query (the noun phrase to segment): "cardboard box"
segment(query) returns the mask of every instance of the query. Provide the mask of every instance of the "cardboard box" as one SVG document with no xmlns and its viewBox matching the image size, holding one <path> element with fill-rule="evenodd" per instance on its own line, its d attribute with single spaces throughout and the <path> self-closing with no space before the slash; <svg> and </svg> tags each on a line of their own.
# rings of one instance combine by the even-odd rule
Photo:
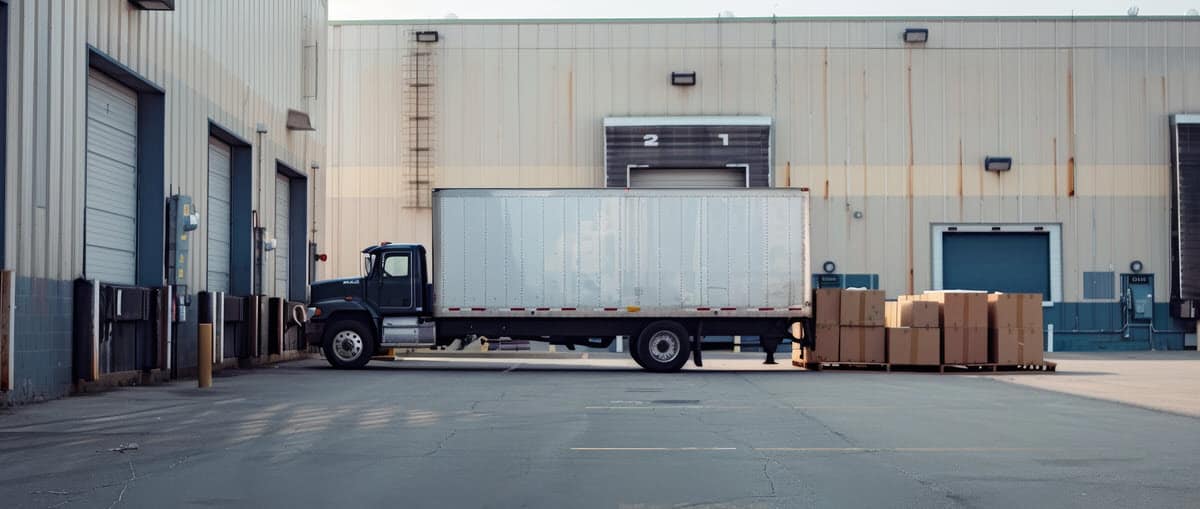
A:
<svg viewBox="0 0 1200 509">
<path fill-rule="evenodd" d="M 895 301 L 885 301 L 885 327 L 900 327 L 899 306 L 899 302 Z"/>
<path fill-rule="evenodd" d="M 1020 328 L 1002 328 L 989 330 L 989 352 L 990 362 L 1003 365 L 1030 364 L 1039 364 L 1043 362 L 1044 341 L 1041 327 L 1022 327 Z"/>
<path fill-rule="evenodd" d="M 988 295 L 989 318 L 988 327 L 993 329 L 1014 328 L 1036 328 L 1041 329 L 1043 325 L 1042 308 L 1042 294 L 1024 293 L 997 293 Z"/>
<path fill-rule="evenodd" d="M 840 304 L 842 289 L 814 289 L 814 303 L 815 323 L 819 325 L 840 325 Z"/>
<path fill-rule="evenodd" d="M 841 292 L 840 307 L 840 325 L 845 326 L 870 327 L 881 327 L 885 326 L 884 301 L 884 292 L 879 290 L 845 290 Z"/>
<path fill-rule="evenodd" d="M 840 338 L 840 326 L 836 325 L 822 324 L 815 325 L 815 334 L 814 338 L 815 344 L 810 362 L 838 362 L 839 358 Z"/>
<path fill-rule="evenodd" d="M 941 361 L 941 339 L 939 330 L 932 328 L 886 328 L 888 362 L 901 365 L 938 365 Z"/>
<path fill-rule="evenodd" d="M 938 328 L 940 325 L 940 318 L 941 308 L 939 303 L 932 301 L 916 300 L 910 298 L 898 300 L 898 324 L 895 326 L 904 327 L 927 328 Z"/>
<path fill-rule="evenodd" d="M 989 334 L 987 329 L 982 327 L 946 327 L 941 330 L 942 342 L 942 363 L 947 364 L 983 364 L 989 362 Z"/>
<path fill-rule="evenodd" d="M 886 345 L 884 327 L 870 327 L 842 326 L 840 330 L 839 362 L 848 363 L 858 362 L 865 363 L 886 363 Z"/>
<path fill-rule="evenodd" d="M 984 292 L 956 291 L 929 291 L 922 294 L 922 300 L 928 300 L 940 303 L 940 325 L 945 328 L 975 328 L 986 329 L 988 325 L 988 294 Z"/>
</svg>

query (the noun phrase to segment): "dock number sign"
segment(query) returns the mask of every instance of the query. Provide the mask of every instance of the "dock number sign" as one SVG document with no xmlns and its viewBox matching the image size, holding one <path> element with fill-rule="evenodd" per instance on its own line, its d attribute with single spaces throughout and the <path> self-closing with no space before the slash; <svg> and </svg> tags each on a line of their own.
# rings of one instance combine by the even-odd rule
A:
<svg viewBox="0 0 1200 509">
<path fill-rule="evenodd" d="M 722 168 L 736 165 L 748 167 L 750 187 L 766 187 L 770 186 L 771 122 L 768 117 L 705 117 L 690 125 L 688 117 L 622 117 L 605 119 L 606 187 L 627 187 L 627 169 L 631 167 L 654 169 Z"/>
</svg>

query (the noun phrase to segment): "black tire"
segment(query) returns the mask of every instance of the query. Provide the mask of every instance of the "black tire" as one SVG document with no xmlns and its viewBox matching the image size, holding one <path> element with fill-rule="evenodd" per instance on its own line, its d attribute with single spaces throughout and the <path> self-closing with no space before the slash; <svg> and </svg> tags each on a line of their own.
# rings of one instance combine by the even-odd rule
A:
<svg viewBox="0 0 1200 509">
<path fill-rule="evenodd" d="M 641 358 L 639 354 L 639 350 L 637 346 L 638 341 L 632 337 L 628 346 L 630 355 L 638 366 L 644 369 L 649 369 L 645 364 Z"/>
<path fill-rule="evenodd" d="M 658 372 L 672 372 L 679 371 L 686 363 L 691 353 L 691 344 L 689 335 L 685 328 L 676 322 L 664 320 L 652 323 L 643 329 L 638 339 L 636 347 L 642 366 L 649 371 Z"/>
<path fill-rule="evenodd" d="M 371 359 L 375 350 L 375 340 L 373 331 L 365 324 L 357 320 L 341 320 L 331 324 L 326 330 L 322 346 L 326 360 L 334 367 L 340 369 L 356 369 L 364 367 Z"/>
</svg>

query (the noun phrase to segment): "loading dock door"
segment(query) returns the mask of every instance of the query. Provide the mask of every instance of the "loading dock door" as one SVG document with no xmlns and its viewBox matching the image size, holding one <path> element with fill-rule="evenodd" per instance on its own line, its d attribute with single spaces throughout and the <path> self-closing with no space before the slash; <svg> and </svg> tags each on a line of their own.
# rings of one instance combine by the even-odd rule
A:
<svg viewBox="0 0 1200 509">
<path fill-rule="evenodd" d="M 629 188 L 747 188 L 747 177 L 745 168 L 668 169 L 658 168 L 630 168 L 629 173 Z"/>
<path fill-rule="evenodd" d="M 942 239 L 943 259 L 943 289 L 983 290 L 1016 293 L 1042 293 L 1044 301 L 1051 301 L 1050 235 L 1044 232 L 945 232 Z"/>
<path fill-rule="evenodd" d="M 215 138 L 209 137 L 208 163 L 207 238 L 207 289 L 211 292 L 230 292 L 231 226 L 231 150 L 228 145 Z"/>
<path fill-rule="evenodd" d="M 136 278 L 137 210 L 137 97 L 136 93 L 95 69 L 88 69 L 87 111 L 84 274 L 87 278 L 100 280 L 107 283 L 134 285 Z"/>
<path fill-rule="evenodd" d="M 284 175 L 277 173 L 275 191 L 275 231 L 274 236 L 276 240 L 275 257 L 275 295 L 284 298 L 288 298 L 289 292 L 290 249 L 289 221 L 291 216 L 290 205 L 290 179 Z"/>
</svg>

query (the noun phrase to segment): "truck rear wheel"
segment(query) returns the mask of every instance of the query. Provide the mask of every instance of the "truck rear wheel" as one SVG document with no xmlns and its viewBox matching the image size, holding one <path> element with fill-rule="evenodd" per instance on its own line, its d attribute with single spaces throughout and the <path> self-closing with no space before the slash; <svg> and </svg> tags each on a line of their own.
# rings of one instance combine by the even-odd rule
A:
<svg viewBox="0 0 1200 509">
<path fill-rule="evenodd" d="M 656 372 L 672 372 L 680 370 L 687 361 L 691 351 L 691 345 L 689 335 L 684 327 L 674 321 L 659 321 L 649 324 L 640 334 L 636 345 L 637 353 L 635 360 L 640 360 L 639 364 L 648 370 Z"/>
<path fill-rule="evenodd" d="M 629 346 L 629 353 L 630 355 L 638 366 L 644 369 L 649 369 L 645 364 L 641 358 L 639 353 L 638 342 L 636 339 L 631 338 Z"/>
<path fill-rule="evenodd" d="M 323 344 L 323 349 L 326 360 L 335 368 L 344 369 L 356 369 L 365 366 L 369 361 L 374 353 L 375 347 L 375 339 L 373 334 L 367 326 L 358 320 L 342 320 L 333 323 L 327 328 Z"/>
</svg>

